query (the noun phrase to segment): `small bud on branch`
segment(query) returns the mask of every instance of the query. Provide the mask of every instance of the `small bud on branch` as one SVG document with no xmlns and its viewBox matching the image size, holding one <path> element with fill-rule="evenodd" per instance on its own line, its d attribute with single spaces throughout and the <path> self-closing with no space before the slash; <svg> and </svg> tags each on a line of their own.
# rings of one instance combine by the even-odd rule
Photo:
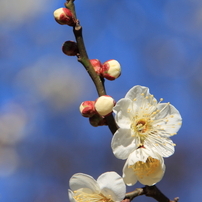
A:
<svg viewBox="0 0 202 202">
<path fill-rule="evenodd" d="M 82 115 L 82 116 L 87 117 L 92 117 L 96 112 L 94 104 L 95 104 L 95 101 L 85 101 L 83 102 L 82 102 L 79 108 Z"/>
<path fill-rule="evenodd" d="M 103 77 L 104 77 L 109 80 L 114 80 L 120 76 L 121 72 L 121 66 L 118 61 L 111 59 L 113 60 L 109 60 L 103 63 L 102 69 L 102 73 Z"/>
<path fill-rule="evenodd" d="M 77 43 L 73 41 L 67 41 L 62 45 L 62 49 L 63 53 L 69 56 L 76 56 L 77 55 L 79 51 L 78 50 Z"/>
<path fill-rule="evenodd" d="M 98 114 L 100 114 L 102 116 L 106 116 L 112 113 L 112 110 L 115 104 L 115 103 L 114 99 L 110 96 L 106 95 L 102 95 L 104 96 L 100 96 L 95 102 L 95 108 Z"/>
<path fill-rule="evenodd" d="M 69 9 L 65 8 L 60 8 L 54 11 L 54 17 L 56 21 L 57 22 L 62 25 L 64 25 L 75 26 L 75 22 L 73 18 L 72 12 Z"/>
</svg>

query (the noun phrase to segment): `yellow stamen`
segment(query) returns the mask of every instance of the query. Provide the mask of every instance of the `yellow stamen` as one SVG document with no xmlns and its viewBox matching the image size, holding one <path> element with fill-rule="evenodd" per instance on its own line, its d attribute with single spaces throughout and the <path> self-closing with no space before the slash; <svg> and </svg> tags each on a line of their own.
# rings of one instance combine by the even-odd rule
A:
<svg viewBox="0 0 202 202">
<path fill-rule="evenodd" d="M 129 166 L 129 167 L 133 169 L 138 178 L 143 179 L 141 178 L 147 177 L 155 173 L 159 167 L 160 165 L 160 161 L 157 159 L 150 157 L 148 157 L 146 161 L 146 162 L 139 161 L 134 164 L 135 165 Z"/>
<path fill-rule="evenodd" d="M 110 194 L 108 197 L 107 197 L 100 193 L 88 193 L 84 192 L 81 190 L 76 190 L 78 191 L 74 191 L 74 198 L 76 201 L 77 202 L 114 202 L 111 198 Z"/>
</svg>

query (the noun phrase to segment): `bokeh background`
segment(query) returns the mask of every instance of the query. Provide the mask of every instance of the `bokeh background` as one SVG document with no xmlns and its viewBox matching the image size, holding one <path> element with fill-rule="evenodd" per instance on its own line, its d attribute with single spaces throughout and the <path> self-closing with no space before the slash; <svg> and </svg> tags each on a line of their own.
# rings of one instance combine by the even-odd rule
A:
<svg viewBox="0 0 202 202">
<path fill-rule="evenodd" d="M 96 100 L 97 94 L 92 82 L 82 66 L 77 61 L 76 57 L 68 57 L 62 53 L 61 46 L 65 41 L 74 39 L 71 27 L 58 25 L 55 21 L 52 14 L 55 9 L 63 7 L 64 1 L 60 0 L 55 1 L 41 0 L 11 1 L 0 0 L 0 163 L 0 201 L 5 202 L 69 202 L 67 192 L 69 179 L 74 173 L 81 172 L 92 175 L 95 179 L 104 172 L 114 170 L 121 175 L 124 161 L 115 158 L 110 149 L 111 136 L 110 132 L 106 126 L 95 128 L 89 125 L 88 119 L 82 117 L 78 109 L 81 102 L 85 100 Z M 180 111 L 183 118 L 183 126 L 177 135 L 172 138 L 177 145 L 175 154 L 165 160 L 167 168 L 164 178 L 157 186 L 172 199 L 178 195 L 183 202 L 201 201 L 202 183 L 202 78 L 202 0 L 81 0 L 75 0 L 77 15 L 81 23 L 86 46 L 90 59 L 98 58 L 103 62 L 110 59 L 117 59 L 122 65 L 122 76 L 114 81 L 106 81 L 107 93 L 117 100 L 125 96 L 126 92 L 135 85 L 143 85 L 149 87 L 151 92 L 158 99 L 163 97 L 165 102 L 170 102 Z M 138 202 L 151 202 L 155 200 L 142 196 L 134 200 Z M 138 183 L 127 190 L 130 191 L 143 185 Z"/>
</svg>

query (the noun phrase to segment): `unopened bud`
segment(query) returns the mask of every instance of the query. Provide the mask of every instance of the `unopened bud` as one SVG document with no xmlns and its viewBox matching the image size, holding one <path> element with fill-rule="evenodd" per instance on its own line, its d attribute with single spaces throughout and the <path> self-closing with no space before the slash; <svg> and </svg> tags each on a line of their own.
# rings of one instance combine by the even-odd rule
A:
<svg viewBox="0 0 202 202">
<path fill-rule="evenodd" d="M 106 119 L 98 114 L 96 114 L 91 117 L 89 119 L 90 124 L 95 127 L 100 126 L 107 125 Z"/>
<path fill-rule="evenodd" d="M 81 103 L 80 108 L 79 108 L 82 115 L 82 116 L 86 117 L 90 117 L 94 115 L 96 113 L 94 103 L 95 105 L 95 101 L 85 101 Z"/>
<path fill-rule="evenodd" d="M 80 52 L 78 50 L 77 43 L 73 41 L 67 41 L 62 45 L 62 49 L 63 53 L 69 56 L 74 56 L 78 54 L 76 53 Z"/>
<path fill-rule="evenodd" d="M 103 77 L 104 77 L 109 80 L 113 80 L 119 77 L 121 73 L 121 67 L 118 61 L 111 59 L 113 60 L 109 60 L 104 63 L 102 67 L 102 73 Z"/>
<path fill-rule="evenodd" d="M 94 69 L 97 74 L 98 74 L 99 76 L 102 71 L 102 66 L 101 62 L 97 59 L 91 59 L 90 62 Z"/>
<path fill-rule="evenodd" d="M 66 25 L 73 26 L 75 25 L 75 21 L 73 20 L 73 16 L 71 11 L 69 9 L 65 8 L 60 8 L 54 11 L 54 17 L 57 22 L 62 25 Z"/>
<path fill-rule="evenodd" d="M 115 103 L 114 99 L 110 96 L 106 95 L 102 95 L 104 96 L 100 96 L 95 102 L 95 109 L 99 115 L 100 114 L 102 116 L 106 116 L 110 114 L 112 111 L 115 104 Z"/>
</svg>

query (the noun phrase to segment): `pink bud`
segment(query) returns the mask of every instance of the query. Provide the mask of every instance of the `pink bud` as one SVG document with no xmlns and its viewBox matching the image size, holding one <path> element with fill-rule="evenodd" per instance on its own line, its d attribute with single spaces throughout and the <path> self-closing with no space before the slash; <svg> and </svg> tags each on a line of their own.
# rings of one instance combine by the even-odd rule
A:
<svg viewBox="0 0 202 202">
<path fill-rule="evenodd" d="M 85 101 L 81 103 L 80 108 L 79 108 L 82 115 L 82 116 L 86 117 L 90 117 L 94 115 L 96 113 L 94 105 L 95 103 L 95 101 Z"/>
<path fill-rule="evenodd" d="M 121 73 L 121 67 L 118 61 L 111 59 L 113 60 L 109 60 L 104 63 L 102 69 L 102 73 L 100 74 L 104 75 L 102 76 L 109 80 L 113 80 L 119 77 Z"/>
<path fill-rule="evenodd" d="M 106 119 L 98 114 L 96 114 L 91 117 L 89 119 L 90 124 L 95 127 L 100 126 L 107 125 Z"/>
<path fill-rule="evenodd" d="M 78 50 L 77 43 L 73 41 L 67 41 L 62 45 L 62 49 L 63 53 L 69 56 L 74 56 L 78 54 L 76 53 L 80 52 Z"/>
<path fill-rule="evenodd" d="M 54 11 L 54 17 L 57 22 L 62 25 L 66 25 L 73 26 L 75 25 L 75 21 L 73 20 L 73 16 L 71 11 L 69 9 L 65 8 L 60 8 Z"/>
<path fill-rule="evenodd" d="M 97 59 L 91 59 L 90 62 L 94 69 L 97 74 L 100 75 L 100 74 L 102 70 L 102 66 L 101 62 Z"/>
<path fill-rule="evenodd" d="M 113 108 L 115 104 L 115 103 L 114 99 L 110 96 L 106 95 L 102 95 L 104 96 L 100 96 L 95 102 L 95 109 L 99 115 L 104 116 L 106 116 L 110 114 L 111 113 L 112 113 Z"/>
</svg>

